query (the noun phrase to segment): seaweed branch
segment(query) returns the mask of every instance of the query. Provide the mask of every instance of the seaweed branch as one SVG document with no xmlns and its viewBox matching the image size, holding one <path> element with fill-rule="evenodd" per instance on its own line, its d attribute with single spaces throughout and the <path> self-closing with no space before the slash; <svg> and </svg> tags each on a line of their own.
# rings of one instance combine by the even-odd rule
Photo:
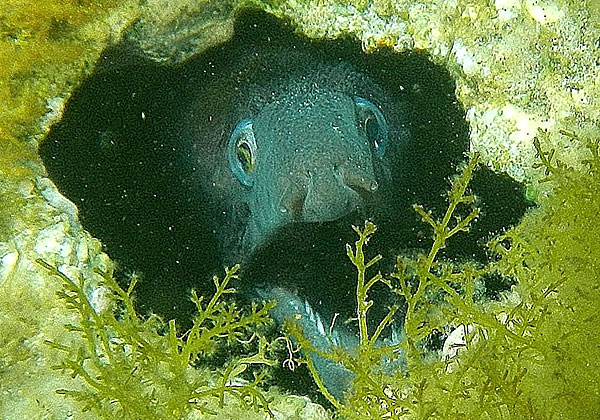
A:
<svg viewBox="0 0 600 420">
<path fill-rule="evenodd" d="M 481 275 L 483 271 L 468 267 L 458 273 L 453 272 L 452 267 L 436 263 L 436 257 L 445 246 L 448 239 L 461 232 L 468 230 L 470 225 L 479 215 L 479 209 L 474 208 L 463 218 L 455 216 L 456 208 L 465 205 L 473 205 L 476 197 L 466 193 L 472 173 L 479 161 L 478 155 L 474 155 L 454 180 L 448 193 L 449 205 L 442 218 L 438 220 L 421 206 L 415 204 L 414 209 L 433 230 L 433 243 L 428 253 L 414 260 L 398 257 L 396 271 L 391 275 L 398 282 L 394 285 L 379 272 L 369 278 L 367 271 L 380 261 L 382 256 L 366 257 L 365 248 L 377 228 L 372 222 L 366 221 L 363 228 L 352 226 L 358 237 L 354 245 L 346 245 L 347 256 L 356 268 L 357 275 L 356 298 L 356 317 L 358 325 L 358 345 L 355 352 L 335 346 L 329 351 L 317 349 L 303 335 L 300 327 L 293 319 L 286 323 L 286 327 L 304 351 L 307 366 L 320 390 L 339 411 L 350 417 L 354 411 L 376 416 L 385 414 L 390 418 L 399 418 L 415 409 L 408 395 L 418 399 L 428 385 L 424 379 L 413 393 L 400 390 L 396 375 L 404 375 L 398 359 L 404 359 L 403 350 L 416 350 L 417 343 L 431 331 L 423 328 L 424 317 L 422 311 L 428 304 L 428 291 L 435 289 L 442 291 L 461 310 L 465 310 L 472 299 L 475 278 Z M 398 306 L 391 306 L 372 334 L 368 328 L 368 314 L 374 303 L 369 297 L 370 289 L 379 282 L 383 283 L 405 297 L 408 305 L 405 322 L 406 342 L 389 344 L 382 340 L 383 333 L 389 329 L 398 310 Z M 349 395 L 351 403 L 336 400 L 325 386 L 312 358 L 313 354 L 340 364 L 354 374 L 354 387 Z M 461 296 L 452 285 L 462 281 L 468 296 Z M 481 317 L 481 321 L 491 325 L 493 319 Z"/>
<path fill-rule="evenodd" d="M 39 259 L 39 264 L 60 279 L 65 287 L 57 294 L 78 316 L 78 325 L 66 325 L 67 330 L 81 335 L 82 341 L 66 344 L 47 342 L 49 346 L 66 353 L 67 357 L 55 368 L 81 380 L 87 387 L 88 391 L 60 389 L 57 393 L 84 401 L 88 409 L 103 413 L 107 410 L 133 418 L 150 418 L 161 419 L 182 418 L 192 409 L 214 414 L 225 405 L 225 395 L 230 395 L 242 408 L 260 410 L 273 418 L 268 399 L 260 388 L 265 376 L 264 370 L 250 382 L 241 381 L 240 376 L 251 365 L 274 366 L 277 362 L 266 357 L 267 341 L 261 338 L 258 353 L 230 361 L 221 372 L 203 373 L 193 368 L 198 355 L 209 353 L 224 340 L 243 343 L 246 336 L 256 337 L 252 330 L 271 321 L 267 313 L 275 306 L 273 302 L 252 306 L 247 315 L 222 299 L 224 295 L 233 293 L 234 289 L 229 286 L 230 281 L 237 278 L 238 266 L 226 270 L 223 280 L 215 276 L 213 280 L 216 291 L 206 305 L 196 293 L 191 294 L 198 311 L 191 330 L 178 336 L 174 320 L 165 325 L 155 315 L 143 320 L 136 314 L 132 299 L 136 277 L 126 291 L 120 288 L 110 273 L 96 272 L 102 279 L 102 284 L 121 305 L 123 313 L 119 316 L 108 309 L 98 311 L 85 293 L 86 280 L 81 274 L 75 282 L 62 271 Z"/>
<path fill-rule="evenodd" d="M 452 275 L 451 269 L 442 270 L 442 277 L 435 274 L 437 254 L 446 246 L 447 240 L 458 233 L 464 231 L 468 231 L 470 225 L 479 215 L 480 210 L 474 207 L 464 219 L 453 215 L 460 205 L 473 205 L 476 199 L 474 195 L 466 194 L 468 184 L 475 168 L 479 161 L 479 154 L 474 154 L 457 178 L 452 181 L 451 188 L 448 194 L 449 204 L 442 218 L 437 220 L 433 216 L 431 211 L 427 211 L 420 205 L 413 205 L 414 210 L 421 216 L 422 220 L 431 226 L 433 230 L 433 243 L 427 255 L 420 257 L 414 262 L 398 257 L 396 267 L 396 272 L 391 275 L 399 281 L 399 293 L 405 297 L 407 305 L 405 328 L 408 339 L 407 350 L 415 351 L 415 341 L 425 337 L 428 331 L 419 332 L 423 326 L 423 320 L 421 316 L 417 316 L 418 308 L 423 301 L 426 291 L 431 287 L 435 287 L 444 291 L 457 303 L 461 303 L 462 297 L 448 284 L 462 277 Z M 411 265 L 416 274 L 417 286 L 413 293 L 407 282 L 407 265 Z M 471 291 L 473 287 L 471 283 L 468 287 Z M 475 276 L 468 276 L 472 279 Z M 451 222 L 454 217 L 453 225 Z"/>
</svg>

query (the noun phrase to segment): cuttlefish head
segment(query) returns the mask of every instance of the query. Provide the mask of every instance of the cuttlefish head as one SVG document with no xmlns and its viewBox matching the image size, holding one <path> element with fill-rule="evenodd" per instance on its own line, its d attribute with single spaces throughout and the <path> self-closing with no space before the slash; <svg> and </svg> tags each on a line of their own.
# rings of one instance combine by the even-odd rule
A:
<svg viewBox="0 0 600 420">
<path fill-rule="evenodd" d="M 265 243 L 277 228 L 293 222 L 325 222 L 335 220 L 355 211 L 359 211 L 377 191 L 386 174 L 383 162 L 388 140 L 387 126 L 382 111 L 373 103 L 363 98 L 330 91 L 312 91 L 303 93 L 289 94 L 264 106 L 256 115 L 239 122 L 230 137 L 227 151 L 230 171 L 244 187 L 245 193 L 243 200 L 248 208 L 249 214 L 242 240 L 242 253 L 246 255 Z"/>
</svg>

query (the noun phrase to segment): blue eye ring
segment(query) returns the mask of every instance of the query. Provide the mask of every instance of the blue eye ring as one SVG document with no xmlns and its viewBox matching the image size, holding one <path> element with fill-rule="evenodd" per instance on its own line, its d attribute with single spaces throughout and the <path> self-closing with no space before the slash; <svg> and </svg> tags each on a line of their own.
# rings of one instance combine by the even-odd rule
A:
<svg viewBox="0 0 600 420">
<path fill-rule="evenodd" d="M 237 124 L 229 139 L 227 152 L 230 169 L 237 179 L 244 185 L 248 187 L 252 187 L 254 180 L 254 172 L 256 168 L 256 159 L 257 147 L 251 119 L 244 119 Z"/>
<path fill-rule="evenodd" d="M 359 124 L 365 128 L 366 135 L 372 143 L 375 152 L 375 156 L 380 159 L 385 155 L 388 142 L 388 133 L 387 124 L 383 115 L 379 108 L 369 101 L 356 95 L 354 98 L 354 102 L 358 110 L 358 114 Z M 373 121 L 373 117 L 377 125 L 374 130 L 368 127 L 370 121 Z"/>
</svg>

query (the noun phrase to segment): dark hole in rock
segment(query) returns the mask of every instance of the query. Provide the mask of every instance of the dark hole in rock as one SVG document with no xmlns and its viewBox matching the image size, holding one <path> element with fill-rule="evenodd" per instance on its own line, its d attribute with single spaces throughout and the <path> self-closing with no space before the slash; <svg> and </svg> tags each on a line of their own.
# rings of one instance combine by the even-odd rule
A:
<svg viewBox="0 0 600 420">
<path fill-rule="evenodd" d="M 350 211 L 335 220 L 289 223 L 274 230 L 265 243 L 243 258 L 242 293 L 252 295 L 252 285 L 263 283 L 282 284 L 304 296 L 328 321 L 335 311 L 348 318 L 354 312 L 355 273 L 345 254 L 345 244 L 357 240 L 350 224 L 360 225 L 370 217 L 379 228 L 367 252 L 383 254 L 386 262 L 378 268 L 390 272 L 396 252 L 429 248 L 431 229 L 420 221 L 410 205 L 417 202 L 439 214 L 445 209 L 449 181 L 468 148 L 468 124 L 454 94 L 455 84 L 443 67 L 433 64 L 425 54 L 415 52 L 399 54 L 384 50 L 365 55 L 356 40 L 312 41 L 294 34 L 290 26 L 261 12 L 247 11 L 239 14 L 233 39 L 177 66 L 160 65 L 133 54 L 125 41 L 105 52 L 94 74 L 75 91 L 66 106 L 63 119 L 52 128 L 40 151 L 50 177 L 63 193 L 78 206 L 84 227 L 103 242 L 109 254 L 120 264 L 122 275 L 134 269 L 144 274 L 136 292 L 140 312 L 153 311 L 187 328 L 194 308 L 188 297 L 191 287 L 206 295 L 213 293 L 211 275 L 222 273 L 222 267 L 242 258 L 231 249 L 239 245 L 250 210 L 238 202 L 248 188 L 240 187 L 223 192 L 206 177 L 213 167 L 226 168 L 228 138 L 242 118 L 251 118 L 279 94 L 289 100 L 286 84 L 297 83 L 308 99 L 318 97 L 319 89 L 338 84 L 345 95 L 361 97 L 379 106 L 388 126 L 387 166 L 391 181 L 380 183 L 374 199 L 360 211 Z M 485 239 L 518 221 L 529 205 L 522 186 L 509 178 L 480 167 L 471 184 L 483 213 L 469 233 L 457 235 L 443 252 L 443 257 L 486 261 Z M 310 84 L 321 84 L 313 95 Z M 231 185 L 232 174 L 220 175 L 229 177 L 224 186 Z M 312 121 L 300 121 L 298 126 L 307 127 Z M 335 72 L 349 72 L 338 80 Z M 371 121 L 370 133 L 378 133 Z M 489 279 L 496 285 L 506 281 Z M 289 158 L 283 150 L 281 160 Z"/>
</svg>

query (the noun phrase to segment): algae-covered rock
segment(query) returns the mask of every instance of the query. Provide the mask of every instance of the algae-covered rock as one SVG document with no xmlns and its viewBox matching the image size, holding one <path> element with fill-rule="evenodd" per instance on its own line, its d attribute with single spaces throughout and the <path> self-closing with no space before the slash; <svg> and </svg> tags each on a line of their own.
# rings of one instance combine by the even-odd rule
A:
<svg viewBox="0 0 600 420">
<path fill-rule="evenodd" d="M 519 261 L 505 270 L 530 285 L 516 289 L 519 293 L 535 290 L 536 279 L 551 288 L 539 293 L 554 296 L 566 281 L 565 300 L 558 298 L 542 308 L 548 322 L 539 321 L 539 329 L 566 350 L 549 353 L 548 360 L 560 368 L 549 370 L 535 360 L 529 368 L 533 375 L 518 388 L 518 371 L 483 385 L 492 395 L 510 394 L 510 401 L 527 400 L 538 414 L 540 398 L 580 403 L 581 413 L 591 413 L 600 406 L 597 384 L 588 373 L 598 373 L 598 337 L 587 330 L 597 324 L 597 300 L 588 300 L 598 294 L 597 236 L 598 197 L 586 187 L 585 177 L 598 181 L 597 167 L 581 161 L 590 159 L 589 145 L 600 137 L 600 59 L 600 7 L 595 1 L 539 0 L 406 0 L 342 1 L 274 0 L 251 3 L 293 23 L 300 32 L 315 38 L 357 37 L 367 52 L 379 48 L 427 51 L 435 62 L 444 65 L 456 80 L 457 96 L 471 125 L 471 146 L 489 166 L 531 184 L 534 195 L 552 197 L 514 231 L 512 238 L 521 247 L 507 255 Z M 95 412 L 85 410 L 91 401 L 57 395 L 56 390 L 89 391 L 89 385 L 51 367 L 62 364 L 69 354 L 57 349 L 86 344 L 78 329 L 65 329 L 65 325 L 77 325 L 79 318 L 55 293 L 63 290 L 63 282 L 37 262 L 39 258 L 74 279 L 80 276 L 89 279 L 84 292 L 98 313 L 110 312 L 111 302 L 98 272 L 108 272 L 114 264 L 79 222 L 74 204 L 63 198 L 46 175 L 36 150 L 50 124 L 59 120 L 64 102 L 94 67 L 104 48 L 125 36 L 136 51 L 159 61 L 178 62 L 229 38 L 238 2 L 96 1 L 7 1 L 0 6 L 0 309 L 0 417 L 41 419 L 98 418 Z M 306 400 L 272 394 L 283 418 L 325 418 L 328 413 Z M 479 372 L 475 369 L 462 379 L 443 379 L 449 387 L 480 395 L 483 404 L 485 392 L 474 393 Z M 555 151 L 547 166 L 538 168 L 534 137 L 541 139 L 544 152 Z M 556 392 L 535 390 L 557 380 L 564 385 Z M 539 183 L 553 167 L 560 167 L 551 183 Z M 225 406 L 223 418 L 240 414 L 240 407 Z M 534 308 L 540 297 L 535 293 L 521 300 Z M 500 359 L 491 357 L 490 366 L 501 375 Z M 420 418 L 436 412 L 430 405 L 421 407 Z M 567 322 L 586 322 L 577 334 Z M 577 342 L 586 342 L 586 353 L 577 353 Z M 437 390 L 428 403 L 449 394 Z M 249 410 L 247 418 L 261 418 L 264 414 Z M 508 415 L 516 407 L 502 406 L 499 412 Z M 561 372 L 560 365 L 579 367 L 569 372 Z M 570 386 L 579 378 L 585 378 L 585 384 Z M 559 207 L 563 196 L 567 207 Z"/>
<path fill-rule="evenodd" d="M 73 273 L 88 272 L 109 263 L 108 257 L 101 252 L 101 244 L 80 228 L 74 205 L 64 199 L 44 176 L 44 169 L 37 155 L 37 142 L 47 128 L 49 106 L 60 109 L 61 98 L 67 97 L 80 78 L 92 68 L 102 49 L 111 37 L 115 39 L 131 14 L 126 3 L 119 9 L 111 9 L 111 2 L 99 2 L 83 7 L 75 2 L 28 2 L 6 1 L 0 7 L 1 24 L 0 55 L 0 180 L 0 308 L 0 417 L 8 419 L 27 418 L 67 418 L 75 413 L 81 418 L 94 418 L 81 412 L 81 404 L 61 398 L 54 392 L 66 385 L 64 376 L 51 369 L 63 356 L 46 345 L 47 340 L 63 343 L 77 342 L 77 336 L 65 330 L 64 325 L 73 321 L 73 316 L 55 296 L 61 285 L 41 270 L 35 259 L 42 258 Z"/>
<path fill-rule="evenodd" d="M 198 1 L 190 1 L 166 2 L 162 0 L 154 0 L 148 2 L 140 18 L 126 31 L 125 38 L 139 49 L 141 54 L 160 62 L 178 63 L 213 46 L 222 43 L 232 36 L 234 12 L 240 1 L 235 0 L 213 1 L 208 0 Z"/>
</svg>

